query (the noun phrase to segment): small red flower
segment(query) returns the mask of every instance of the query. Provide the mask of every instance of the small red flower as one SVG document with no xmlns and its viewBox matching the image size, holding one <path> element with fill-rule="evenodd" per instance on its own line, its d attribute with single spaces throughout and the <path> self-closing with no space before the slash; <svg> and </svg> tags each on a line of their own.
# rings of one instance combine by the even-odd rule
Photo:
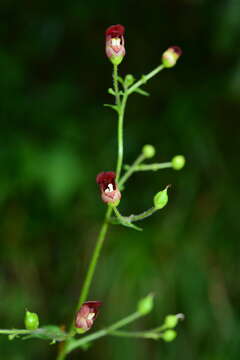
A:
<svg viewBox="0 0 240 360">
<path fill-rule="evenodd" d="M 101 193 L 101 197 L 104 203 L 112 203 L 116 205 L 117 205 L 121 198 L 121 194 L 115 181 L 116 176 L 114 172 L 102 172 L 96 176 L 96 181 L 99 186 Z"/>
<path fill-rule="evenodd" d="M 112 61 L 112 63 L 117 65 L 121 63 L 122 60 L 126 53 L 124 45 L 124 36 L 125 30 L 124 26 L 123 26 L 119 24 L 117 25 L 113 25 L 109 27 L 106 31 L 105 36 L 106 34 L 106 54 L 108 58 Z"/>
<path fill-rule="evenodd" d="M 95 320 L 97 316 L 99 311 L 99 307 L 103 304 L 99 301 L 88 301 L 84 303 L 83 304 L 77 313 L 76 317 L 75 326 L 78 329 L 83 329 L 81 330 L 86 331 L 88 330 L 92 327 Z"/>
</svg>

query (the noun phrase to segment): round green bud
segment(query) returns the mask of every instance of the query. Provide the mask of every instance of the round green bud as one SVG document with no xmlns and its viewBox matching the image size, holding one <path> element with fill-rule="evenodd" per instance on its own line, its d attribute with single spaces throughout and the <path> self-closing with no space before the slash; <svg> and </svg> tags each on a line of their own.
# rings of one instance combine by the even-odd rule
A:
<svg viewBox="0 0 240 360">
<path fill-rule="evenodd" d="M 147 158 L 152 158 L 155 154 L 156 150 L 155 150 L 154 146 L 147 144 L 148 145 L 144 145 L 142 149 L 142 152 L 146 159 Z"/>
<path fill-rule="evenodd" d="M 164 324 L 167 328 L 175 328 L 178 322 L 178 317 L 175 315 L 170 315 L 166 316 Z"/>
<path fill-rule="evenodd" d="M 127 87 L 131 86 L 134 82 L 135 80 L 135 79 L 132 74 L 127 74 L 125 77 L 124 82 Z"/>
<path fill-rule="evenodd" d="M 146 315 L 152 311 L 154 305 L 153 300 L 153 294 L 149 294 L 149 295 L 142 299 L 138 302 L 137 311 L 142 315 Z"/>
<path fill-rule="evenodd" d="M 167 342 L 171 342 L 172 341 L 176 338 L 177 334 L 176 331 L 172 330 L 167 330 L 167 332 L 166 330 L 162 336 L 162 339 Z"/>
<path fill-rule="evenodd" d="M 168 202 L 168 195 L 167 191 L 169 187 L 168 185 L 165 189 L 159 192 L 155 195 L 153 200 L 155 209 L 159 210 L 166 206 L 166 205 Z"/>
<path fill-rule="evenodd" d="M 37 314 L 27 311 L 26 310 L 25 317 L 24 321 L 26 329 L 31 330 L 36 330 L 39 326 L 39 319 Z"/>
<path fill-rule="evenodd" d="M 182 155 L 177 155 L 173 157 L 171 161 L 172 165 L 172 168 L 175 170 L 181 170 L 184 166 L 186 161 L 184 156 Z"/>
</svg>

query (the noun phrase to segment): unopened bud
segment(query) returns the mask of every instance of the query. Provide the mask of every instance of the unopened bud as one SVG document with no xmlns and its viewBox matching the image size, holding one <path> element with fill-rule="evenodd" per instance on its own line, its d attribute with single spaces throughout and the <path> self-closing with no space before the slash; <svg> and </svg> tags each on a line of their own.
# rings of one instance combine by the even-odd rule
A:
<svg viewBox="0 0 240 360">
<path fill-rule="evenodd" d="M 142 149 L 142 153 L 144 154 L 145 158 L 152 158 L 155 154 L 156 150 L 155 150 L 154 146 L 147 144 L 148 145 L 144 145 Z"/>
<path fill-rule="evenodd" d="M 26 329 L 31 330 L 36 330 L 39 326 L 39 319 L 37 314 L 35 313 L 30 312 L 26 310 L 25 317 L 24 321 Z"/>
<path fill-rule="evenodd" d="M 152 311 L 154 305 L 153 298 L 154 298 L 153 294 L 150 294 L 145 297 L 146 298 L 141 299 L 138 303 L 137 310 L 141 315 L 146 315 Z"/>
<path fill-rule="evenodd" d="M 163 335 L 162 334 L 162 339 L 167 342 L 171 342 L 172 341 L 176 338 L 177 334 L 176 331 L 170 329 L 166 331 L 165 331 Z"/>
<path fill-rule="evenodd" d="M 175 170 L 181 170 L 184 166 L 186 161 L 184 156 L 182 155 L 177 155 L 173 157 L 171 161 L 172 165 L 172 168 Z"/>
<path fill-rule="evenodd" d="M 166 316 L 164 324 L 166 327 L 167 328 L 175 328 L 177 324 L 179 319 L 177 315 L 169 315 L 167 316 Z"/>
<path fill-rule="evenodd" d="M 167 191 L 170 186 L 169 184 L 165 189 L 157 193 L 154 197 L 154 205 L 155 209 L 159 210 L 166 206 L 166 205 L 168 202 L 168 195 Z"/>
<path fill-rule="evenodd" d="M 172 46 L 165 51 L 162 56 L 162 61 L 163 65 L 167 68 L 170 68 L 176 65 L 177 60 L 178 60 L 182 53 L 182 50 L 177 46 Z"/>
<path fill-rule="evenodd" d="M 135 80 L 136 79 L 132 76 L 134 75 L 128 74 L 125 76 L 124 83 L 126 87 L 128 87 L 132 85 Z"/>
</svg>

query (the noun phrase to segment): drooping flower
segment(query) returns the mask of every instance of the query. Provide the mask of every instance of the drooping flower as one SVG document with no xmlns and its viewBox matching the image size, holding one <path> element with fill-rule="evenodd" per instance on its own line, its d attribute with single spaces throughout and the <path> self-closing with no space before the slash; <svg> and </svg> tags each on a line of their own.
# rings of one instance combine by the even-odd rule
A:
<svg viewBox="0 0 240 360">
<path fill-rule="evenodd" d="M 180 47 L 176 46 L 171 46 L 163 53 L 162 58 L 163 65 L 168 68 L 170 68 L 174 66 L 179 58 L 182 54 L 182 51 Z"/>
<path fill-rule="evenodd" d="M 99 311 L 99 307 L 103 304 L 99 301 L 88 301 L 84 303 L 83 304 L 77 313 L 75 322 L 75 326 L 78 330 L 87 331 L 92 327 L 95 320 L 97 316 Z"/>
<path fill-rule="evenodd" d="M 96 180 L 97 184 L 98 184 L 100 189 L 102 201 L 105 203 L 112 203 L 113 205 L 117 206 L 121 198 L 121 194 L 115 181 L 116 175 L 114 172 L 102 172 L 97 175 Z"/>
<path fill-rule="evenodd" d="M 106 54 L 107 56 L 113 64 L 118 65 L 120 64 L 124 57 L 126 52 L 125 50 L 124 43 L 124 37 L 125 29 L 123 25 L 117 24 L 118 25 L 113 25 L 107 28 L 107 29 L 105 33 L 106 39 Z"/>
</svg>

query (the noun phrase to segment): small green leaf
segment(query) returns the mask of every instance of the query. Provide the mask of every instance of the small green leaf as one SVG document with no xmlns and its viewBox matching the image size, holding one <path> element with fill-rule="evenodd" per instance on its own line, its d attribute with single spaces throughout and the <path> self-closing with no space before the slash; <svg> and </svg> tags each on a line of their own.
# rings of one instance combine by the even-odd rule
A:
<svg viewBox="0 0 240 360">
<path fill-rule="evenodd" d="M 37 338 L 45 340 L 58 341 L 62 341 L 66 339 L 67 335 L 64 331 L 61 330 L 58 326 L 50 325 L 38 329 L 34 331 L 29 335 L 28 335 L 23 338 L 24 340 L 32 338 Z"/>
<path fill-rule="evenodd" d="M 149 96 L 151 95 L 147 92 L 139 88 L 137 88 L 137 90 L 136 88 L 134 92 L 139 93 L 141 95 L 145 96 Z"/>
<path fill-rule="evenodd" d="M 117 79 L 123 86 L 124 84 L 124 79 L 120 76 L 118 76 Z"/>
<path fill-rule="evenodd" d="M 19 336 L 17 335 L 19 334 L 10 334 L 9 336 L 8 334 L 8 339 L 11 341 Z"/>
<path fill-rule="evenodd" d="M 105 104 L 103 105 L 106 107 L 107 107 L 111 108 L 118 113 L 119 111 L 119 109 L 117 105 Z"/>
<path fill-rule="evenodd" d="M 143 231 L 143 229 L 135 225 L 128 221 L 121 221 L 120 224 L 126 227 L 128 227 L 134 229 L 138 231 Z"/>
<path fill-rule="evenodd" d="M 116 96 L 116 94 L 112 88 L 109 88 L 108 91 L 108 93 L 114 96 Z"/>
<path fill-rule="evenodd" d="M 141 78 L 144 83 L 148 82 L 147 81 L 147 79 L 145 75 L 141 75 L 143 76 Z"/>
</svg>

